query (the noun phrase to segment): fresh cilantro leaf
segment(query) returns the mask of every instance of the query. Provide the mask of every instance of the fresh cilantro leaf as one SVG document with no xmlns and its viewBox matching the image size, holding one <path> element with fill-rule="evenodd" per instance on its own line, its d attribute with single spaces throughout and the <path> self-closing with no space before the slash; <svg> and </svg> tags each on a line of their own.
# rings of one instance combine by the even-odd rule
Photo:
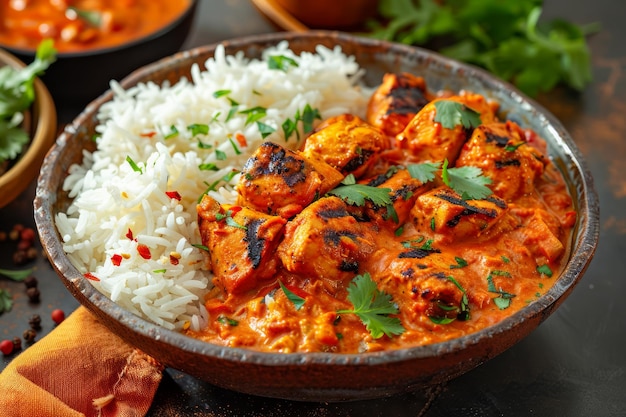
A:
<svg viewBox="0 0 626 417">
<path fill-rule="evenodd" d="M 256 124 L 258 129 L 261 134 L 262 138 L 265 138 L 277 130 L 275 128 L 269 125 L 259 121 L 257 121 Z"/>
<path fill-rule="evenodd" d="M 475 128 L 481 124 L 480 113 L 456 101 L 448 100 L 438 100 L 434 102 L 436 113 L 434 121 L 440 123 L 444 128 L 451 129 L 455 128 L 458 125 L 462 125 L 465 129 Z"/>
<path fill-rule="evenodd" d="M 240 224 L 235 220 L 232 217 L 234 213 L 230 209 L 223 213 L 216 213 L 215 217 L 217 221 L 219 221 L 224 220 L 227 225 L 233 227 L 244 230 L 247 230 L 247 226 Z"/>
<path fill-rule="evenodd" d="M 460 311 L 457 317 L 460 321 L 465 321 L 470 319 L 470 315 L 469 300 L 465 289 L 461 285 L 452 275 L 446 277 L 448 280 L 455 284 L 455 286 L 462 292 L 462 297 L 460 303 Z"/>
<path fill-rule="evenodd" d="M 451 188 L 465 200 L 475 200 L 484 199 L 493 193 L 486 185 L 492 182 L 490 178 L 483 176 L 480 168 L 471 166 L 467 166 L 451 168 L 447 168 L 449 162 L 445 159 L 442 169 L 442 181 Z"/>
<path fill-rule="evenodd" d="M 282 55 L 276 55 L 268 57 L 268 68 L 273 69 L 280 70 L 286 72 L 291 67 L 298 67 L 298 63 L 292 58 Z"/>
<path fill-rule="evenodd" d="M 441 164 L 429 162 L 417 164 L 408 164 L 407 169 L 411 176 L 411 177 L 416 179 L 422 183 L 427 183 L 435 179 L 435 174 L 440 168 Z"/>
<path fill-rule="evenodd" d="M 389 195 L 392 190 L 389 188 L 382 188 L 369 186 L 361 184 L 351 184 L 337 187 L 327 193 L 337 196 L 352 205 L 363 206 L 366 199 L 371 201 L 374 205 L 382 207 L 393 204 Z"/>
<path fill-rule="evenodd" d="M 187 126 L 187 128 L 192 134 L 192 136 L 203 134 L 205 135 L 209 133 L 209 125 L 207 124 L 201 124 L 195 123 Z"/>
<path fill-rule="evenodd" d="M 545 264 L 537 267 L 537 271 L 541 274 L 545 275 L 548 277 L 552 277 L 553 273 L 549 266 Z"/>
<path fill-rule="evenodd" d="M 31 105 L 35 98 L 34 84 L 37 77 L 43 74 L 56 59 L 56 51 L 50 38 L 41 42 L 38 46 L 34 61 L 24 68 L 16 69 L 9 65 L 0 68 L 0 162 L 17 158 L 29 141 L 29 136 L 20 126 L 24 117 L 24 113 Z"/>
<path fill-rule="evenodd" d="M 503 310 L 509 307 L 511 303 L 511 298 L 495 297 L 493 300 L 496 306 L 501 310 Z"/>
<path fill-rule="evenodd" d="M 169 139 L 178 136 L 179 132 L 176 126 L 175 125 L 171 125 L 170 127 L 170 131 L 168 132 L 164 135 L 164 139 Z"/>
<path fill-rule="evenodd" d="M 279 280 L 278 282 L 279 282 L 280 287 L 289 301 L 291 301 L 294 305 L 295 309 L 298 310 L 303 307 L 304 303 L 305 303 L 305 299 L 299 296 L 291 291 Z"/>
<path fill-rule="evenodd" d="M 246 126 L 259 120 L 265 117 L 267 113 L 267 109 L 263 107 L 257 106 L 252 108 L 240 111 L 239 113 L 247 115 L 245 123 Z"/>
<path fill-rule="evenodd" d="M 468 265 L 467 261 L 460 257 L 456 257 L 455 255 L 455 261 L 458 263 L 455 265 L 450 265 L 450 269 L 455 269 L 462 268 L 468 266 Z"/>
<path fill-rule="evenodd" d="M 357 315 L 375 340 L 385 335 L 389 337 L 402 334 L 405 330 L 398 318 L 388 316 L 391 314 L 399 314 L 397 306 L 391 300 L 391 295 L 380 291 L 368 273 L 357 276 L 353 279 L 348 288 L 348 299 L 352 304 L 354 308 L 350 310 L 339 310 L 337 314 L 346 314 L 351 313 Z"/>
<path fill-rule="evenodd" d="M 214 98 L 218 98 L 224 96 L 226 96 L 231 93 L 231 90 L 217 90 L 212 94 Z"/>
<path fill-rule="evenodd" d="M 218 149 L 215 150 L 216 158 L 218 160 L 222 160 L 222 161 L 227 159 L 227 156 L 225 152 Z"/>
</svg>

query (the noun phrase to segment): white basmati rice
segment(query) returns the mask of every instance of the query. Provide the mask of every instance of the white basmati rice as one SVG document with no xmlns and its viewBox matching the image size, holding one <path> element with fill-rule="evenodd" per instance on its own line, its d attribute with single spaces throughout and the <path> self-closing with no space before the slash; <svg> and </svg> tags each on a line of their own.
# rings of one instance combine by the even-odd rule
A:
<svg viewBox="0 0 626 417">
<path fill-rule="evenodd" d="M 197 222 L 196 204 L 209 185 L 216 183 L 222 185 L 208 193 L 222 203 L 233 202 L 237 174 L 227 184 L 222 179 L 234 170 L 240 170 L 247 158 L 266 139 L 294 148 L 299 144 L 292 138 L 286 143 L 281 127 L 284 120 L 292 119 L 308 105 L 324 118 L 350 113 L 364 117 L 369 92 L 358 85 L 362 72 L 355 60 L 338 49 L 318 47 L 315 53 L 294 54 L 284 42 L 264 52 L 262 59 L 249 60 L 242 55 L 226 56 L 223 47 L 218 47 L 214 57 L 205 63 L 205 71 L 196 65 L 191 69 L 192 81 L 183 79 L 174 85 L 139 84 L 127 90 L 112 82 L 114 99 L 101 107 L 98 116 L 98 149 L 91 154 L 85 152 L 83 163 L 70 168 L 64 187 L 74 199 L 67 212 L 56 215 L 56 223 L 64 242 L 64 248 L 74 265 L 83 273 L 90 273 L 99 278 L 94 284 L 100 291 L 124 308 L 169 329 L 182 329 L 186 324 L 197 330 L 206 324 L 207 317 L 203 304 L 204 296 L 211 286 L 211 275 L 207 270 L 203 251 L 193 246 L 201 243 Z M 258 123 L 246 123 L 245 109 L 266 108 L 266 114 L 260 121 L 275 131 L 263 139 Z M 268 69 L 269 56 L 285 56 L 297 62 L 286 70 Z M 194 135 L 188 127 L 193 124 L 210 125 L 209 133 Z M 219 168 L 216 172 L 201 169 L 201 164 L 214 164 Z M 151 252 L 148 260 L 142 257 L 141 244 Z M 175 190 L 181 196 L 180 200 L 167 195 Z M 247 147 L 234 139 L 244 136 Z M 229 116 L 235 106 L 238 113 Z M 173 131 L 179 132 L 172 137 L 166 138 Z M 299 123 L 300 138 L 304 134 Z"/>
</svg>

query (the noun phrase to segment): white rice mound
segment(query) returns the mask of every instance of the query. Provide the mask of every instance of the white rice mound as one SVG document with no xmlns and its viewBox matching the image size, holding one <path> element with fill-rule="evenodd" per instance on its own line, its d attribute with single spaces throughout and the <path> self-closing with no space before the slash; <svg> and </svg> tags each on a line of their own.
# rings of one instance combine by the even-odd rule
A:
<svg viewBox="0 0 626 417">
<path fill-rule="evenodd" d="M 203 249 L 198 228 L 196 206 L 202 194 L 215 182 L 219 185 L 207 193 L 222 203 L 234 202 L 234 186 L 240 177 L 236 175 L 227 183 L 222 179 L 234 170 L 238 171 L 262 142 L 269 140 L 293 148 L 299 145 L 294 135 L 286 142 L 281 125 L 288 118 L 292 119 L 308 105 L 319 112 L 322 119 L 346 113 L 364 117 L 369 92 L 359 85 L 363 72 L 354 59 L 337 48 L 318 47 L 315 53 L 294 54 L 284 42 L 265 51 L 262 59 L 248 59 L 242 55 L 226 56 L 223 47 L 218 47 L 214 56 L 205 63 L 206 71 L 195 65 L 192 70 L 192 82 L 184 78 L 174 85 L 140 84 L 127 90 L 112 82 L 113 100 L 104 104 L 98 112 L 97 150 L 92 153 L 85 152 L 82 164 L 72 166 L 63 186 L 74 200 L 67 211 L 56 216 L 56 224 L 64 243 L 64 249 L 74 266 L 83 274 L 90 273 L 100 281 L 92 281 L 99 291 L 124 308 L 167 329 L 200 328 L 206 325 L 207 313 L 203 306 L 204 298 L 212 284 Z M 246 124 L 246 115 L 238 112 L 257 107 L 268 109 L 260 121 L 276 130 L 263 139 L 256 122 Z M 298 63 L 284 70 L 268 69 L 269 56 L 285 56 Z M 188 126 L 194 124 L 209 124 L 209 133 L 193 135 Z M 142 257 L 137 245 L 149 247 L 150 259 Z M 203 170 L 199 166 L 212 163 L 219 167 L 218 171 Z M 229 118 L 228 114 L 236 104 L 238 113 Z M 177 136 L 166 138 L 173 128 L 178 131 Z M 218 91 L 230 91 L 225 95 L 213 94 Z M 245 147 L 237 139 L 245 136 Z M 182 199 L 170 197 L 176 191 Z M 299 122 L 300 141 L 304 138 Z M 198 146 L 199 142 L 213 147 Z"/>
</svg>

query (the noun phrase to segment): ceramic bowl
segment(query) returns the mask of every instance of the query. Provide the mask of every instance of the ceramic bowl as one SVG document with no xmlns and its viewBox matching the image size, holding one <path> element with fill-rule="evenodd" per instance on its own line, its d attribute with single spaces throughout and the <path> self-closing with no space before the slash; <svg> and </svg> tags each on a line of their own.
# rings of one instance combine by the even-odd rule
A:
<svg viewBox="0 0 626 417">
<path fill-rule="evenodd" d="M 41 78 L 49 89 L 55 101 L 82 107 L 108 89 L 109 81 L 113 79 L 119 80 L 137 68 L 177 52 L 185 41 L 191 29 L 199 0 L 192 0 L 188 9 L 177 18 L 155 32 L 141 38 L 113 47 L 93 49 L 80 52 L 63 52 L 57 54 L 57 60 L 46 72 Z M 35 51 L 18 48 L 11 45 L 0 45 L 25 62 L 31 62 L 34 58 Z"/>
<path fill-rule="evenodd" d="M 57 132 L 56 108 L 48 90 L 42 81 L 37 79 L 34 86 L 35 90 L 35 99 L 29 110 L 25 112 L 23 127 L 31 139 L 27 146 L 16 160 L 8 162 L 6 166 L 2 166 L 0 177 L 0 208 L 6 206 L 24 191 L 38 174 L 44 157 L 54 142 Z M 12 54 L 0 49 L 0 67 L 7 65 L 17 69 L 24 68 L 25 64 Z"/>
<path fill-rule="evenodd" d="M 280 33 L 223 42 L 227 55 L 241 51 L 249 57 L 258 57 L 265 48 L 286 39 L 294 51 L 313 51 L 316 45 L 339 46 L 367 70 L 365 82 L 376 86 L 385 72 L 406 71 L 423 75 L 432 89 L 474 90 L 499 101 L 507 115 L 536 130 L 549 143 L 549 154 L 564 175 L 576 202 L 579 215 L 565 269 L 548 292 L 519 312 L 499 323 L 476 333 L 443 343 L 392 351 L 360 354 L 304 353 L 283 354 L 258 352 L 239 348 L 229 348 L 205 343 L 150 323 L 122 309 L 96 290 L 69 261 L 63 251 L 61 240 L 53 222 L 55 213 L 66 210 L 69 200 L 61 185 L 70 165 L 81 160 L 83 148 L 91 148 L 97 109 L 113 97 L 109 91 L 89 105 L 58 139 L 45 161 L 38 181 L 35 202 L 35 219 L 43 246 L 58 274 L 72 294 L 116 334 L 169 366 L 221 387 L 257 395 L 295 400 L 328 401 L 360 400 L 381 397 L 424 388 L 454 378 L 494 357 L 524 338 L 562 303 L 582 277 L 595 251 L 599 232 L 599 207 L 590 172 L 570 136 L 556 119 L 540 106 L 511 87 L 481 70 L 456 62 L 422 49 L 352 36 L 344 33 L 311 31 L 306 33 Z M 128 88 L 140 82 L 174 82 L 183 76 L 188 76 L 193 63 L 204 63 L 215 51 L 215 44 L 180 53 L 134 72 L 121 83 Z"/>
</svg>

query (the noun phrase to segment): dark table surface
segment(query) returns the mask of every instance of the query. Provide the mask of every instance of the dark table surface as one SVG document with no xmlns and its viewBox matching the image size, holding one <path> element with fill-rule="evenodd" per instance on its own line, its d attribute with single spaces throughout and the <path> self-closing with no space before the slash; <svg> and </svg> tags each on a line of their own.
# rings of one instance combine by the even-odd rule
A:
<svg viewBox="0 0 626 417">
<path fill-rule="evenodd" d="M 546 0 L 544 6 L 545 17 L 559 16 L 578 23 L 600 22 L 603 30 L 590 39 L 593 62 L 594 81 L 581 95 L 555 91 L 539 99 L 567 128 L 584 155 L 593 175 L 601 206 L 601 233 L 596 255 L 581 282 L 559 309 L 528 337 L 499 356 L 449 383 L 428 390 L 385 399 L 345 403 L 304 403 L 253 397 L 217 388 L 172 369 L 166 369 L 149 416 L 454 416 L 626 416 L 626 234 L 626 0 Z M 49 312 L 60 307 L 68 314 L 79 305 L 40 255 L 34 266 L 41 292 L 41 303 L 29 303 L 22 284 L 0 278 L 0 287 L 13 293 L 14 307 L 10 312 L 0 315 L 0 339 L 13 338 L 28 328 L 28 318 L 37 313 L 42 317 L 41 337 L 54 328 Z M 278 30 L 259 13 L 248 0 L 201 0 L 193 31 L 183 49 L 241 36 L 265 33 Z M 16 222 L 33 227 L 32 202 L 35 188 L 33 183 L 17 200 L 0 210 L 0 231 L 9 231 Z M 11 259 L 14 243 L 0 243 L 0 268 L 12 268 Z M 79 111 L 57 101 L 60 124 L 70 122 Z M 1 371 L 13 356 L 0 358 Z"/>
</svg>

